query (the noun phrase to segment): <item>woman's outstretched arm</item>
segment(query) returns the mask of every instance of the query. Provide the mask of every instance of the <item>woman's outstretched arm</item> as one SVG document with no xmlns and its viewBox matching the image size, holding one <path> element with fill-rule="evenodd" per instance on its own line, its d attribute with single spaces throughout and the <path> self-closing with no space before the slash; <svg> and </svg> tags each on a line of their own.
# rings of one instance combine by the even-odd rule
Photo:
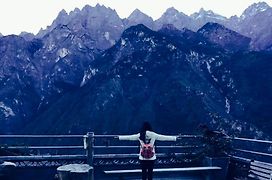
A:
<svg viewBox="0 0 272 180">
<path fill-rule="evenodd" d="M 179 136 L 175 136 L 163 135 L 155 133 L 156 139 L 156 140 L 163 141 L 176 141 L 178 137 Z"/>
<path fill-rule="evenodd" d="M 131 141 L 138 140 L 140 136 L 140 133 L 132 135 L 126 135 L 118 136 L 119 140 L 130 140 Z"/>
</svg>

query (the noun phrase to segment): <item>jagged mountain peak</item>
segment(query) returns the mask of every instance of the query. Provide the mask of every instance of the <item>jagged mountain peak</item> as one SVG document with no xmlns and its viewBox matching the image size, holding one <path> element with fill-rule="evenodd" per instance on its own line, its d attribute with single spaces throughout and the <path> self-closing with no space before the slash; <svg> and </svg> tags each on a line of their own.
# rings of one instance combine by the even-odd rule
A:
<svg viewBox="0 0 272 180">
<path fill-rule="evenodd" d="M 93 7 L 88 4 L 84 6 L 81 11 L 89 11 L 93 9 L 95 7 Z M 100 6 L 95 5 L 98 7 Z"/>
<path fill-rule="evenodd" d="M 230 21 L 235 22 L 239 21 L 239 17 L 236 15 L 232 16 L 229 18 Z"/>
<path fill-rule="evenodd" d="M 148 28 L 153 29 L 154 23 L 153 18 L 149 16 L 138 9 L 135 9 L 130 15 L 129 17 L 123 20 L 125 27 L 127 28 L 131 26 L 133 26 L 139 24 L 143 24 L 148 27 Z"/>
<path fill-rule="evenodd" d="M 84 12 L 90 13 L 94 11 L 95 9 L 98 13 L 99 12 L 109 11 L 116 12 L 115 10 L 109 7 L 107 7 L 103 5 L 101 5 L 98 3 L 99 4 L 95 4 L 97 5 L 93 7 L 93 6 L 88 5 L 88 4 L 83 7 L 81 11 Z"/>
<path fill-rule="evenodd" d="M 197 31 L 198 33 L 202 34 L 211 33 L 215 33 L 219 36 L 226 36 L 230 34 L 233 34 L 243 36 L 238 33 L 228 28 L 221 24 L 212 22 L 209 22 L 207 23 Z"/>
<path fill-rule="evenodd" d="M 67 25 L 71 31 L 80 34 L 87 34 L 92 40 L 96 47 L 95 48 L 101 49 L 105 49 L 111 47 L 119 38 L 124 29 L 124 25 L 121 18 L 118 15 L 116 11 L 110 8 L 103 5 L 98 4 L 93 7 L 89 5 L 84 6 L 81 11 L 77 8 L 69 13 L 69 15 L 64 11 L 60 12 L 59 16 L 55 20 L 46 30 L 42 30 L 38 33 L 37 37 L 41 38 L 45 36 L 54 30 L 59 25 Z"/>
<path fill-rule="evenodd" d="M 265 2 L 258 2 L 260 3 L 255 3 L 250 6 L 242 13 L 241 18 L 244 19 L 248 17 L 254 16 L 255 15 L 261 12 L 263 12 L 269 9 L 271 9 L 271 7 Z"/>
<path fill-rule="evenodd" d="M 272 8 L 265 2 L 257 2 L 259 3 L 255 3 L 248 7 L 250 8 L 247 9 L 256 9 L 262 11 L 267 10 L 265 9 Z"/>
<path fill-rule="evenodd" d="M 139 25 L 132 26 L 125 30 L 122 35 L 121 37 L 123 38 L 124 37 L 132 35 L 136 35 L 137 34 L 138 36 L 139 32 L 141 37 L 141 33 L 149 32 L 153 31 L 147 27 L 146 26 L 142 24 L 137 24 Z"/>
<path fill-rule="evenodd" d="M 251 40 L 251 39 L 240 34 L 230 29 L 229 29 L 222 25 L 221 24 L 209 22 L 210 23 L 205 24 L 202 28 L 200 28 L 197 32 L 201 34 L 211 42 L 215 44 L 219 45 L 226 50 L 233 51 L 246 50 L 249 48 L 249 44 Z"/>
<path fill-rule="evenodd" d="M 66 10 L 62 9 L 58 14 L 57 18 L 55 19 L 53 23 L 58 24 L 62 23 L 61 24 L 67 23 L 68 13 L 67 14 Z"/>
<path fill-rule="evenodd" d="M 69 12 L 69 16 L 73 16 L 78 14 L 82 11 L 78 8 L 73 9 L 75 10 Z"/>
<path fill-rule="evenodd" d="M 199 11 L 200 14 L 210 14 L 214 15 L 215 13 L 211 10 L 206 10 L 203 8 L 202 7 Z"/>
<path fill-rule="evenodd" d="M 81 10 L 78 8 L 76 8 L 72 11 L 68 13 L 63 9 L 62 12 L 61 10 L 51 26 L 56 26 L 59 24 L 65 24 L 65 25 L 72 21 L 76 18 L 77 19 L 81 19 L 81 20 L 88 17 L 89 15 L 96 16 L 101 16 L 107 14 L 115 14 L 119 17 L 116 12 L 116 11 L 108 7 L 106 7 L 103 5 L 97 4 L 97 5 L 93 7 L 89 5 L 85 5 Z M 52 27 L 51 29 L 53 29 Z"/>
<path fill-rule="evenodd" d="M 161 18 L 164 17 L 172 18 L 176 18 L 184 16 L 189 17 L 187 15 L 182 12 L 179 11 L 173 7 L 171 7 L 167 9 L 166 10 L 163 14 Z"/>
<path fill-rule="evenodd" d="M 57 24 L 62 24 L 67 23 L 67 19 L 69 15 L 68 14 L 66 11 L 66 10 L 63 9 L 58 13 L 57 18 L 53 21 L 53 25 L 54 23 Z"/>
<path fill-rule="evenodd" d="M 129 15 L 132 16 L 145 14 L 137 8 Z"/>
<path fill-rule="evenodd" d="M 218 23 L 209 22 L 207 23 L 201 28 L 200 28 L 198 32 L 200 32 L 204 30 L 208 30 L 219 29 L 228 29 L 226 27 Z"/>
<path fill-rule="evenodd" d="M 137 8 L 130 14 L 130 16 L 126 19 L 135 19 L 133 20 L 138 19 L 146 18 L 154 20 L 151 18 L 151 17 L 141 11 Z"/>
<path fill-rule="evenodd" d="M 106 8 L 103 4 L 101 6 L 100 3 L 97 3 L 95 7 L 99 7 Z"/>
<path fill-rule="evenodd" d="M 68 15 L 65 9 L 62 9 L 58 14 L 58 16 Z"/>
<path fill-rule="evenodd" d="M 73 12 L 80 12 L 80 9 L 76 7 Z"/>
<path fill-rule="evenodd" d="M 161 29 L 164 24 L 173 24 L 179 29 L 181 29 L 185 27 L 191 28 L 192 23 L 192 19 L 190 17 L 183 13 L 178 11 L 178 10 L 173 7 L 169 8 L 168 8 L 159 19 L 155 21 L 155 29 L 157 30 Z"/>
<path fill-rule="evenodd" d="M 164 14 L 171 15 L 179 14 L 180 12 L 176 9 L 173 7 L 171 7 L 167 9 Z"/>
<path fill-rule="evenodd" d="M 159 35 L 159 33 L 150 29 L 144 25 L 142 24 L 137 24 L 139 25 L 132 26 L 124 31 L 121 37 L 120 42 L 119 40 L 116 47 L 121 47 L 122 50 L 124 47 L 124 51 L 130 52 L 132 51 L 145 50 L 149 49 L 149 51 L 152 51 L 152 49 L 156 49 L 157 46 L 162 44 L 159 43 L 157 43 L 162 41 L 162 36 Z"/>
<path fill-rule="evenodd" d="M 208 18 L 216 19 L 221 20 L 226 20 L 227 18 L 216 13 L 215 13 L 211 10 L 206 10 L 203 8 L 202 8 L 198 11 L 200 12 L 196 12 L 190 15 L 190 17 L 191 17 L 197 20 L 197 19 Z"/>
</svg>

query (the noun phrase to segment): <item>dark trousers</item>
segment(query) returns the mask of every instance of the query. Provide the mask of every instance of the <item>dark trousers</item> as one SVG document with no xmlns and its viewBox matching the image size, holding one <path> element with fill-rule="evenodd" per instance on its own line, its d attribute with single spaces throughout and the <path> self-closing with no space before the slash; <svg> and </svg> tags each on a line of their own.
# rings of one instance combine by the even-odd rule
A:
<svg viewBox="0 0 272 180">
<path fill-rule="evenodd" d="M 152 180 L 153 175 L 153 171 L 154 165 L 155 160 L 140 160 L 142 172 L 142 180 Z"/>
</svg>

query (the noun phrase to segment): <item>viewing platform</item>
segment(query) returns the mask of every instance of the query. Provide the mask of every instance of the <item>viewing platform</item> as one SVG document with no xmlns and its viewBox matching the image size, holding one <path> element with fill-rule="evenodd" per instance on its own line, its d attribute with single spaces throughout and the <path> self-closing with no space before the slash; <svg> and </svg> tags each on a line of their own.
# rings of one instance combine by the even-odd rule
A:
<svg viewBox="0 0 272 180">
<path fill-rule="evenodd" d="M 88 169 L 88 179 L 102 180 L 117 179 L 140 179 L 141 173 L 138 157 L 139 149 L 139 142 L 121 141 L 115 138 L 118 135 L 97 135 L 91 132 L 84 135 L 0 135 L 0 163 L 7 162 L 13 163 L 16 167 L 9 169 L 1 166 L 0 173 L 0 178 L 19 180 L 28 179 L 51 180 L 61 179 L 61 173 L 56 170 L 63 165 L 74 164 L 80 165 L 84 164 L 91 168 Z M 157 160 L 155 161 L 154 176 L 154 180 L 186 179 L 195 180 L 208 179 L 212 180 L 223 179 L 231 180 L 246 179 L 272 179 L 272 156 L 271 152 L 272 146 L 272 141 L 233 137 L 216 134 L 212 136 L 192 135 L 181 135 L 181 138 L 175 142 L 156 142 L 156 148 Z"/>
</svg>

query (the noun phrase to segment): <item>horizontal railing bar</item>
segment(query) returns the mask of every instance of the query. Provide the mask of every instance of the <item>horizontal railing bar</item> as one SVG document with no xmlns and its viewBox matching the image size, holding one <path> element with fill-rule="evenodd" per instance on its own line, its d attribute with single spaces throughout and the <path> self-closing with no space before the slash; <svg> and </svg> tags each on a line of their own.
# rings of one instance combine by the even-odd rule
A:
<svg viewBox="0 0 272 180">
<path fill-rule="evenodd" d="M 75 159 L 85 159 L 88 157 L 85 155 L 36 155 L 34 156 L 0 156 L 0 160 L 9 161 L 23 161 L 40 160 L 50 160 Z M 115 158 L 138 158 L 139 156 L 140 155 L 135 153 L 133 154 L 96 154 L 95 153 L 94 158 L 100 159 Z M 191 154 L 196 154 L 194 153 L 171 153 L 172 156 L 179 156 Z M 163 153 L 159 153 L 155 155 L 158 157 L 167 157 L 171 154 Z"/>
<path fill-rule="evenodd" d="M 30 160 L 28 161 L 33 160 L 58 160 L 67 159 L 65 160 L 70 159 L 85 159 L 88 157 L 85 155 L 37 155 L 35 156 L 0 156 L 0 160 L 9 161 L 21 161 Z"/>
<path fill-rule="evenodd" d="M 8 146 L 6 147 L 1 147 L 0 149 L 84 149 L 84 146 Z"/>
<path fill-rule="evenodd" d="M 0 135 L 0 138 L 82 138 L 87 135 Z M 121 135 L 94 135 L 95 138 L 112 138 L 120 136 Z M 200 135 L 180 135 L 181 138 L 199 138 L 203 136 Z"/>
<path fill-rule="evenodd" d="M 135 153 L 130 153 L 132 154 L 96 154 L 95 153 L 94 158 L 132 158 L 139 157 L 139 154 Z M 156 156 L 159 157 L 168 157 L 170 154 L 166 153 L 156 153 Z M 172 154 L 171 155 L 176 156 L 186 155 L 191 154 L 197 154 L 195 153 L 170 153 Z"/>
<path fill-rule="evenodd" d="M 84 149 L 84 146 L 6 146 L 8 147 L 2 146 L 4 147 L 0 147 L 0 149 Z M 118 148 L 123 149 L 121 148 L 128 149 L 133 148 L 137 148 L 140 146 L 94 146 L 95 149 L 101 149 L 108 148 L 115 149 L 113 148 L 120 149 Z M 204 146 L 191 146 L 187 145 L 189 146 L 155 146 L 158 148 L 167 148 L 171 149 L 180 148 L 201 148 L 206 146 L 202 145 Z"/>
<path fill-rule="evenodd" d="M 121 135 L 94 135 L 95 138 L 114 138 L 119 136 L 123 136 Z M 181 138 L 200 138 L 204 136 L 201 135 L 180 135 Z"/>
<path fill-rule="evenodd" d="M 156 148 L 170 148 L 168 149 L 174 148 L 172 149 L 179 148 L 201 148 L 206 146 L 202 145 L 204 146 L 191 146 L 187 145 L 189 146 L 156 146 Z M 132 148 L 139 148 L 139 146 L 95 146 L 93 147 L 97 149 L 110 148 L 129 148 L 127 149 Z"/>
<path fill-rule="evenodd" d="M 0 135 L 0 138 L 82 138 L 85 136 L 83 135 Z"/>
<path fill-rule="evenodd" d="M 180 135 L 181 138 L 202 138 L 204 136 L 200 135 Z"/>
<path fill-rule="evenodd" d="M 239 149 L 233 149 L 233 150 L 247 153 L 260 155 L 264 156 L 268 156 L 272 157 L 272 154 L 260 152 L 253 151 L 249 150 Z"/>
<path fill-rule="evenodd" d="M 86 135 L 0 135 L 0 138 L 82 138 Z M 235 137 L 233 138 L 229 138 L 231 139 L 245 141 L 258 142 L 263 143 L 267 143 L 272 144 L 272 141 L 264 140 L 253 139 L 247 138 L 243 138 Z M 121 135 L 94 135 L 95 138 L 113 138 Z M 180 135 L 181 138 L 199 138 L 204 137 L 201 135 Z"/>
<path fill-rule="evenodd" d="M 233 155 L 228 155 L 230 158 L 241 161 L 248 163 L 249 163 L 253 160 L 246 158 L 242 157 Z"/>
<path fill-rule="evenodd" d="M 134 158 L 139 157 L 139 154 L 133 153 L 129 154 L 96 154 L 95 153 L 94 158 L 100 158 L 98 159 L 102 158 L 106 159 L 107 158 Z"/>
<path fill-rule="evenodd" d="M 261 143 L 265 143 L 272 144 L 272 141 L 265 140 L 251 139 L 247 138 L 243 138 L 233 137 L 235 138 L 231 138 L 229 139 L 244 141 L 256 142 Z"/>
<path fill-rule="evenodd" d="M 97 138 L 114 138 L 120 136 L 118 135 L 98 135 L 94 134 L 94 137 Z"/>
</svg>

